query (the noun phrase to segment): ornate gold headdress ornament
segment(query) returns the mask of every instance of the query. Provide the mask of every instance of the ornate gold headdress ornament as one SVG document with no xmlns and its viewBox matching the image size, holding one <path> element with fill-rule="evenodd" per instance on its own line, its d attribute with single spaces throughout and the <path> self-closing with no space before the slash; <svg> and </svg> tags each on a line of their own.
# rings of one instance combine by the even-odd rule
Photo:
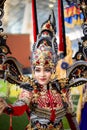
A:
<svg viewBox="0 0 87 130">
<path fill-rule="evenodd" d="M 53 56 L 52 50 L 50 46 L 47 46 L 43 44 L 42 44 L 33 52 L 32 59 L 32 65 L 35 66 L 41 65 L 47 67 L 53 68 L 54 67 Z"/>
</svg>

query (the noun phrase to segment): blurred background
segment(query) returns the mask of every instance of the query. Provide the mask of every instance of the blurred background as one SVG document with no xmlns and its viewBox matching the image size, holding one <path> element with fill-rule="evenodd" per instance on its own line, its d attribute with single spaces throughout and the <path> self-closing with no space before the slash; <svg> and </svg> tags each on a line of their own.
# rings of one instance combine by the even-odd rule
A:
<svg viewBox="0 0 87 130">
<path fill-rule="evenodd" d="M 30 56 L 32 46 L 33 42 L 33 36 L 32 17 L 31 0 L 6 0 L 4 8 L 4 16 L 2 20 L 3 24 L 4 32 L 7 33 L 7 34 L 9 38 L 7 39 L 7 43 L 9 46 L 12 52 L 12 56 L 16 57 L 22 65 L 26 68 L 24 73 L 30 73 L 30 70 L 28 69 L 30 66 L 29 56 Z M 38 24 L 39 30 L 40 32 L 40 28 L 43 22 L 48 19 L 49 14 L 51 13 L 51 9 L 53 9 L 55 14 L 56 21 L 57 33 L 57 39 L 59 39 L 58 32 L 58 6 L 57 0 L 43 0 L 45 1 L 40 0 L 36 0 L 37 14 Z M 67 35 L 72 43 L 72 47 L 73 53 L 72 55 L 74 56 L 76 51 L 78 50 L 78 44 L 77 44 L 83 34 L 81 24 L 73 24 L 73 19 L 72 22 L 69 24 L 72 24 L 68 27 L 69 26 L 65 26 L 66 37 Z M 69 6 L 66 0 L 63 0 L 64 11 L 68 6 Z M 70 15 L 73 15 L 73 9 L 70 9 L 70 10 L 67 16 Z M 23 52 L 20 56 L 19 53 L 19 49 L 17 48 L 20 48 L 20 51 Z M 79 4 L 79 0 L 77 0 L 78 5 Z M 75 9 L 74 13 L 77 13 Z M 25 52 L 26 50 L 26 54 Z"/>
</svg>

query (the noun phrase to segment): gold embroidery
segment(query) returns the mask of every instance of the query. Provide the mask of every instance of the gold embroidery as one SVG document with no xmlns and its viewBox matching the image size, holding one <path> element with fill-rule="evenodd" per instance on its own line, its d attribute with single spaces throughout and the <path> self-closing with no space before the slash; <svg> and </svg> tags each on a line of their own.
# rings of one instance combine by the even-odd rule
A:
<svg viewBox="0 0 87 130">
<path fill-rule="evenodd" d="M 50 124 L 49 124 L 47 128 L 42 128 L 39 123 L 36 125 L 36 128 L 39 130 L 63 130 L 63 125 L 61 121 L 55 129 L 51 122 Z M 26 130 L 34 130 L 34 128 L 31 128 L 31 123 L 29 123 L 26 128 Z"/>
</svg>

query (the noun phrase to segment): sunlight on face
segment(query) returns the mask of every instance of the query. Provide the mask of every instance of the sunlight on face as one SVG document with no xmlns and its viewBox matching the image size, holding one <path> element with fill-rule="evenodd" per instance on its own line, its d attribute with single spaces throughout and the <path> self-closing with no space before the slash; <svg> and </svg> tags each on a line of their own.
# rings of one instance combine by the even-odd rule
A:
<svg viewBox="0 0 87 130">
<path fill-rule="evenodd" d="M 38 83 L 42 85 L 46 85 L 50 80 L 51 76 L 51 68 L 46 67 L 42 66 L 36 66 L 34 72 L 34 77 L 38 82 Z"/>
</svg>

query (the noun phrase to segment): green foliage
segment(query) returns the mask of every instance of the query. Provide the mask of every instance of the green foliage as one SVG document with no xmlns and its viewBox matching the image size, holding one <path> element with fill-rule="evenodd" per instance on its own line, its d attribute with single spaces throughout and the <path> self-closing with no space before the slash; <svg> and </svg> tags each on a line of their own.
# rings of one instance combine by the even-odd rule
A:
<svg viewBox="0 0 87 130">
<path fill-rule="evenodd" d="M 19 116 L 14 116 L 13 119 L 13 130 L 24 130 L 28 123 L 28 121 L 26 113 L 22 114 L 24 115 L 17 117 Z M 5 114 L 2 114 L 0 117 L 0 130 L 8 130 L 9 128 L 9 116 Z"/>
<path fill-rule="evenodd" d="M 7 88 L 6 85 L 7 87 L 7 82 L 3 81 L 5 80 L 0 79 L 0 97 L 5 97 L 7 94 Z"/>
</svg>

